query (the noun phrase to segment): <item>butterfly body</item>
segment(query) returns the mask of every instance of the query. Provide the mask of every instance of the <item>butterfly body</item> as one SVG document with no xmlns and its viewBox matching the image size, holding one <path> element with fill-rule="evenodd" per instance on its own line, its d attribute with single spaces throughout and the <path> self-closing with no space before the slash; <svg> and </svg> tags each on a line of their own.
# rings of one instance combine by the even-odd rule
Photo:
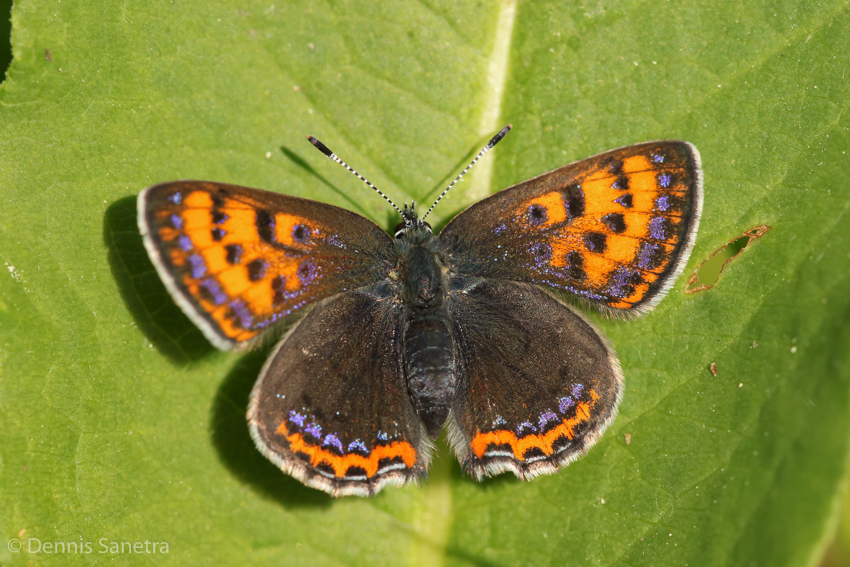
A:
<svg viewBox="0 0 850 567">
<path fill-rule="evenodd" d="M 372 495 L 386 485 L 400 485 L 421 478 L 429 466 L 432 442 L 447 423 L 449 440 L 466 473 L 477 479 L 509 470 L 524 479 L 555 471 L 584 454 L 616 416 L 624 381 L 615 353 L 602 334 L 564 301 L 569 296 L 608 313 L 639 314 L 651 309 L 682 271 L 695 237 L 702 201 L 699 155 L 690 143 L 670 141 L 629 146 L 571 164 L 500 192 L 466 209 L 436 235 L 410 210 L 403 211 L 404 227 L 392 238 L 368 219 L 331 205 L 233 185 L 194 181 L 171 182 L 146 189 L 139 197 L 139 225 L 153 262 L 177 302 L 219 348 L 248 346 L 291 313 L 303 314 L 269 357 L 250 397 L 248 425 L 259 450 L 280 468 L 310 486 L 335 495 Z"/>
<path fill-rule="evenodd" d="M 398 328 L 402 329 L 400 347 L 404 364 L 404 376 L 411 401 L 429 436 L 435 438 L 439 433 L 448 416 L 457 381 L 457 367 L 454 343 L 449 324 L 450 314 L 447 307 L 449 300 L 447 287 L 449 271 L 437 241 L 428 226 L 423 223 L 397 234 L 395 241 L 397 265 L 393 275 L 398 281 L 398 301 L 401 307 Z"/>
</svg>

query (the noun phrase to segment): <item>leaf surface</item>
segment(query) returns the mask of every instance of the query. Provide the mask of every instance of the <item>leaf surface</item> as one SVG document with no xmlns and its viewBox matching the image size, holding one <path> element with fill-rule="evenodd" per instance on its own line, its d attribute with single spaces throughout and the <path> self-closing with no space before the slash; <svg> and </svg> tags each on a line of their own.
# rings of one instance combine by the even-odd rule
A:
<svg viewBox="0 0 850 567">
<path fill-rule="evenodd" d="M 0 563 L 266 565 L 808 565 L 817 559 L 829 532 L 848 454 L 850 251 L 848 129 L 850 11 L 846 2 L 733 3 L 549 2 L 290 2 L 22 2 L 13 8 L 13 63 L 0 90 L 0 369 L 0 535 L 24 542 L 18 554 L 0 544 Z M 617 349 L 628 384 L 620 415 L 595 449 L 559 474 L 525 484 L 504 475 L 480 484 L 466 478 L 442 441 L 429 481 L 421 487 L 387 490 L 374 499 L 332 499 L 281 474 L 254 449 L 243 420 L 247 397 L 268 351 L 237 355 L 216 352 L 172 302 L 147 259 L 136 226 L 135 196 L 147 185 L 182 178 L 208 179 L 273 190 L 345 206 L 391 229 L 398 221 L 385 202 L 312 148 L 302 137 L 312 133 L 397 201 L 430 202 L 498 128 L 511 122 L 515 129 L 434 212 L 438 226 L 480 197 L 553 168 L 611 148 L 654 139 L 686 139 L 700 148 L 705 172 L 705 209 L 689 268 L 657 310 L 636 321 L 598 321 Z M 772 227 L 732 262 L 712 290 L 685 295 L 687 276 L 712 252 L 757 224 Z M 111 542 L 168 542 L 168 553 L 111 553 Z M 89 542 L 91 553 L 45 552 L 43 542 Z"/>
</svg>

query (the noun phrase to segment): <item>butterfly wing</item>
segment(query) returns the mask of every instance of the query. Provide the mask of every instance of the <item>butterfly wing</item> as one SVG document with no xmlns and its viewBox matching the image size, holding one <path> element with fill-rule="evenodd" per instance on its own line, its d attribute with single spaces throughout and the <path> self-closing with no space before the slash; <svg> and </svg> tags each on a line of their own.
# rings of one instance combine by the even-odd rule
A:
<svg viewBox="0 0 850 567">
<path fill-rule="evenodd" d="M 316 300 L 372 283 L 386 276 L 392 251 L 392 238 L 368 219 L 344 209 L 308 200 L 260 190 L 213 182 L 179 181 L 153 186 L 143 191 L 138 198 L 139 227 L 147 250 L 160 276 L 176 301 L 216 347 L 226 349 L 251 341 L 276 321 Z"/>
<path fill-rule="evenodd" d="M 452 295 L 449 308 L 459 357 L 459 386 L 453 402 L 449 427 L 451 444 L 466 472 L 477 479 L 508 470 L 523 478 L 552 473 L 583 454 L 593 445 L 614 418 L 623 387 L 622 375 L 615 354 L 597 331 L 586 321 L 543 289 L 527 284 L 494 279 L 458 281 L 457 288 L 465 291 Z"/>
<path fill-rule="evenodd" d="M 392 300 L 393 292 L 375 286 L 341 294 L 324 302 L 308 313 L 269 359 L 252 393 L 248 416 L 252 436 L 261 452 L 284 471 L 310 486 L 337 496 L 351 494 L 369 497 L 386 485 L 399 485 L 420 478 L 427 466 L 430 447 L 420 421 L 411 403 L 404 378 L 400 348 L 399 304 Z"/>
<path fill-rule="evenodd" d="M 693 145 L 676 140 L 640 144 L 610 151 L 555 170 L 502 191 L 469 207 L 448 224 L 440 235 L 453 266 L 461 274 L 543 284 L 568 292 L 613 311 L 642 313 L 654 307 L 684 268 L 693 244 L 702 208 L 702 185 L 699 154 Z"/>
</svg>

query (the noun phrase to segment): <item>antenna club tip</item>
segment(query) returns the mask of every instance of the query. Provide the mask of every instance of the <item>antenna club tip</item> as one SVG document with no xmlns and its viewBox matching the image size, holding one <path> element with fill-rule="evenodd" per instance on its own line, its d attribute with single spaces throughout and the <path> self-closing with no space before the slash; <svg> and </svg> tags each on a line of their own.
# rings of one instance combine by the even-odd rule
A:
<svg viewBox="0 0 850 567">
<path fill-rule="evenodd" d="M 325 146 L 321 141 L 310 135 L 306 135 L 308 141 L 318 149 L 325 155 L 330 158 L 331 158 L 333 154 L 330 149 Z"/>
<path fill-rule="evenodd" d="M 488 150 L 495 146 L 499 141 L 501 141 L 510 130 L 513 126 L 509 124 L 501 129 L 489 142 L 486 147 Z"/>
</svg>

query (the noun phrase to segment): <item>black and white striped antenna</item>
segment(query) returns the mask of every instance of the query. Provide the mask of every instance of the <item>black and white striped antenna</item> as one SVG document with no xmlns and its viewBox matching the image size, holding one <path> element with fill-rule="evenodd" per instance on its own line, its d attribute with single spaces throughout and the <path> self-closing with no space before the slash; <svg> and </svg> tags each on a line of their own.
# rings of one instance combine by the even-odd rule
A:
<svg viewBox="0 0 850 567">
<path fill-rule="evenodd" d="M 448 192 L 475 164 L 478 160 L 495 146 L 499 142 L 504 138 L 511 129 L 513 125 L 509 124 L 501 129 L 486 145 L 469 164 L 455 179 L 440 195 L 421 219 L 423 221 L 430 213 L 440 201 Z"/>
<path fill-rule="evenodd" d="M 338 157 L 324 144 L 313 136 L 307 135 L 307 139 L 326 156 L 344 167 L 349 171 L 374 190 L 395 208 L 405 222 L 405 224 L 408 224 L 408 220 L 399 208 L 391 199 L 365 178 Z"/>
<path fill-rule="evenodd" d="M 313 136 L 307 135 L 307 139 L 326 156 L 344 167 L 375 191 L 394 207 L 403 220 L 406 226 L 411 226 L 414 221 L 415 214 L 412 207 L 408 209 L 406 205 L 403 212 L 391 199 L 365 178 L 338 157 L 324 144 Z M 469 164 L 440 195 L 434 203 L 425 214 L 418 222 L 422 222 L 454 185 L 458 183 L 461 179 L 475 164 L 480 158 L 494 147 L 513 127 L 509 124 L 500 130 L 475 157 Z M 408 210 L 413 214 L 405 214 Z"/>
</svg>

